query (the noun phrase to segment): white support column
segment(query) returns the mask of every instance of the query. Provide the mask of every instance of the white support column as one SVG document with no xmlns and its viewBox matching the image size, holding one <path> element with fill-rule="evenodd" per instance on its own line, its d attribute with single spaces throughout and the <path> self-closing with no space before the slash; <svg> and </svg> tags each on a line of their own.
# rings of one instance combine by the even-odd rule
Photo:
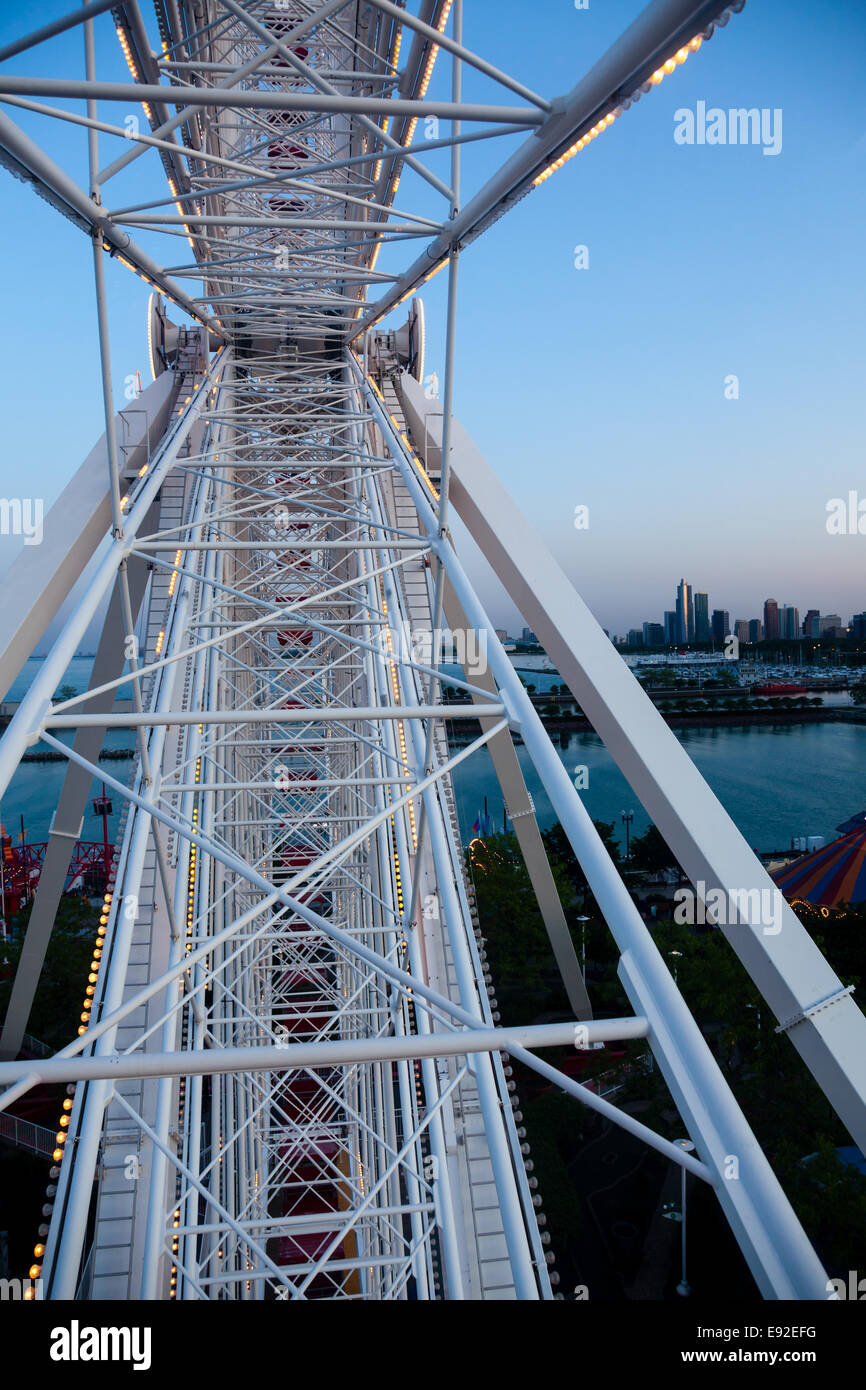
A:
<svg viewBox="0 0 866 1390">
<path fill-rule="evenodd" d="M 600 737 L 695 886 L 703 883 L 703 895 L 719 890 L 729 908 L 722 931 L 859 1146 L 866 1149 L 866 1019 L 781 894 L 664 719 L 629 670 L 529 522 L 524 517 L 462 427 L 455 420 L 451 491 L 455 509 L 538 637 Z M 423 401 L 422 387 L 404 375 L 401 388 L 419 411 Z M 435 448 L 441 426 L 436 417 L 427 417 L 426 430 Z M 764 910 L 769 901 L 774 906 L 770 920 Z"/>
</svg>

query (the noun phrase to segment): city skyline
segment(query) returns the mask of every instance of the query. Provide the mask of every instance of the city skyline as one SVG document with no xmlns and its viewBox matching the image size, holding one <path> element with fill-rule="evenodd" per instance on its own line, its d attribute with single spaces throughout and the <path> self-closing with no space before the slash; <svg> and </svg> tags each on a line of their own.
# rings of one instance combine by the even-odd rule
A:
<svg viewBox="0 0 866 1390">
<path fill-rule="evenodd" d="M 618 633 L 671 607 L 666 571 L 675 552 L 680 573 L 702 573 L 701 589 L 721 594 L 733 619 L 759 614 L 749 599 L 770 572 L 778 589 L 791 594 L 806 581 L 810 606 L 848 616 L 862 608 L 863 536 L 827 533 L 827 500 L 846 497 L 861 475 L 863 303 L 859 265 L 866 198 L 860 68 L 866 13 L 837 0 L 819 6 L 766 0 L 745 10 L 641 106 L 640 119 L 618 125 L 510 213 L 507 232 L 495 228 L 483 254 L 470 245 L 457 320 L 455 412 L 603 627 Z M 5 440 L 8 459 L 24 458 L 47 511 L 65 483 L 69 457 L 85 457 L 104 429 L 88 241 L 22 184 L 8 179 L 2 237 L 5 262 L 21 269 L 7 286 L 6 316 L 16 326 L 1 350 L 9 397 L 36 412 L 49 371 L 40 321 L 25 292 L 35 278 L 51 315 L 66 410 L 44 412 L 35 435 L 10 417 Z M 540 91 L 567 91 L 643 7 L 629 0 L 577 10 L 566 0 L 546 13 L 544 34 L 528 32 L 519 0 L 503 0 L 491 25 L 483 7 L 466 7 L 466 42 Z M 784 109 L 784 147 L 774 159 L 752 148 L 680 146 L 674 141 L 674 113 L 703 102 Z M 147 383 L 146 287 L 112 261 L 105 268 L 112 302 L 111 351 L 116 406 L 137 369 Z M 455 539 L 495 621 L 511 630 L 525 625 L 454 517 Z M 81 130 L 20 110 L 15 119 L 60 162 L 87 159 Z M 80 36 L 72 33 L 8 62 L 9 71 L 49 77 L 80 62 Z M 424 285 L 429 370 L 443 376 L 445 277 Z M 0 16 L 0 35 L 11 40 L 26 22 L 44 23 L 65 11 L 59 0 L 37 6 L 28 1 Z M 118 176 L 118 196 L 133 205 L 158 195 L 158 183 L 140 162 Z M 516 322 L 544 325 L 545 352 L 522 352 L 517 370 L 505 350 Z M 465 186 L 477 186 L 502 155 L 481 140 L 464 148 Z M 99 70 L 119 82 L 129 77 L 113 34 L 96 27 Z M 450 77 L 444 63 L 434 71 L 430 98 L 448 98 Z M 401 264 L 401 248 L 384 246 L 378 269 L 388 274 Z M 544 416 L 544 452 L 534 463 L 532 420 Z M 466 71 L 466 99 L 484 92 L 480 77 Z M 573 529 L 576 504 L 589 507 L 589 529 Z M 725 399 L 724 378 L 739 376 L 739 399 Z M 419 190 L 419 211 L 433 211 L 436 195 Z M 15 538 L 4 538 L 2 568 L 15 557 Z M 574 267 L 577 244 L 588 246 L 588 268 Z M 157 245 L 153 232 L 141 231 L 144 246 Z M 632 611 L 639 590 L 647 612 Z"/>
<path fill-rule="evenodd" d="M 707 590 L 696 590 L 684 577 L 676 586 L 675 609 L 664 611 L 662 623 L 652 619 L 643 619 L 638 627 L 627 627 L 622 635 L 609 628 L 613 640 L 630 645 L 641 644 L 647 646 L 700 644 L 709 641 L 721 645 L 732 634 L 741 642 L 814 640 L 850 636 L 858 640 L 866 639 L 866 611 L 854 612 L 847 621 L 837 612 L 823 613 L 814 606 L 802 611 L 797 605 L 782 603 L 771 597 L 764 599 L 758 615 L 732 615 L 733 609 L 711 607 Z"/>
</svg>

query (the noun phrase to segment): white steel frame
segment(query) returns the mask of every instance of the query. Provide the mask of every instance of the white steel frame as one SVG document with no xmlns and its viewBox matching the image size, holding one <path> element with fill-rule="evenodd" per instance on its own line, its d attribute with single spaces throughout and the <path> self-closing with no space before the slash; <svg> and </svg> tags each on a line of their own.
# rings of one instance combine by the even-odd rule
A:
<svg viewBox="0 0 866 1390">
<path fill-rule="evenodd" d="M 0 160 L 93 239 L 111 530 L 103 559 L 0 743 L 0 795 L 27 747 L 40 740 L 68 756 L 70 788 L 97 774 L 128 806 L 82 1035 L 49 1060 L 0 1062 L 0 1110 L 42 1080 L 75 1085 L 42 1274 L 51 1298 L 109 1296 L 105 1248 L 126 1248 L 125 1289 L 132 1298 L 550 1298 L 554 1286 L 513 1110 L 507 1056 L 516 1058 L 713 1186 L 762 1293 L 771 1297 L 824 1298 L 827 1278 L 507 659 L 450 542 L 449 505 L 476 522 L 485 477 L 452 414 L 460 251 L 603 129 L 742 3 L 655 0 L 568 97 L 544 99 L 463 45 L 461 0 L 420 0 L 413 12 L 388 0 L 154 0 L 162 54 L 155 52 L 136 0 L 110 6 L 134 84 L 96 81 L 92 25 L 109 6 L 100 0 L 0 51 L 0 62 L 83 24 L 86 79 L 0 76 L 0 102 L 87 130 L 91 186 L 82 191 L 11 118 L 0 113 Z M 502 1030 L 486 985 L 450 796 L 451 769 L 509 732 L 520 734 L 621 951 L 620 972 L 636 1017 L 595 1024 L 561 934 L 547 923 L 588 1043 L 646 1037 L 698 1151 L 694 1157 L 537 1058 L 531 1049 L 572 1039 L 574 1025 Z M 634 682 L 604 659 L 587 614 L 576 636 L 561 614 L 577 597 L 529 537 L 536 626 L 608 723 L 611 751 L 629 771 L 688 871 L 709 866 L 724 888 L 754 866 L 701 849 L 702 784 L 692 768 L 674 786 L 657 775 Z M 864 1127 L 864 1018 L 795 921 L 772 945 L 750 931 L 743 961 L 860 1142 Z M 170 422 L 128 490 L 113 410 L 104 255 L 114 255 L 192 318 L 171 368 L 177 392 Z M 403 374 L 404 420 L 396 419 L 367 360 L 365 333 L 439 270 L 449 271 L 443 404 L 436 430 L 407 439 L 414 383 Z M 425 664 L 402 638 L 424 610 L 427 632 L 456 619 L 485 638 L 489 672 L 478 684 L 449 677 L 474 703 L 443 704 L 438 652 Z M 82 695 L 56 704 L 51 697 L 94 614 L 114 592 L 112 629 L 133 664 Z M 462 202 L 460 150 L 465 141 L 532 132 L 484 188 Z M 511 503 L 489 482 L 490 510 L 475 530 L 495 568 L 529 601 L 505 559 L 519 541 Z M 107 210 L 110 181 L 151 151 L 161 162 L 170 193 Z M 130 787 L 96 768 L 97 731 L 119 725 L 135 729 L 139 753 Z M 471 1138 L 495 1196 L 497 1259 L 486 1257 L 465 1141 Z M 443 199 L 440 220 L 394 205 L 406 173 Z M 467 64 L 523 104 L 464 103 L 461 77 Z M 99 116 L 97 102 L 142 102 L 151 133 L 128 133 Z M 24 968 L 4 1053 L 14 1058 L 39 968 Z M 426 241 L 422 254 L 398 277 L 375 268 L 382 245 Z M 451 756 L 441 734 L 443 719 L 481 719 L 481 733 Z M 451 56 L 451 100 L 425 98 L 438 50 Z M 131 230 L 173 238 L 174 252 L 163 266 L 133 240 Z M 56 537 L 53 561 L 83 568 L 82 536 Z M 111 1184 L 131 1144 L 142 1174 L 132 1191 Z M 450 125 L 442 140 L 413 143 L 417 121 L 434 114 Z M 99 136 L 126 136 L 129 147 L 100 168 Z M 109 713 L 114 690 L 132 679 L 133 713 Z M 425 154 L 450 148 L 450 183 L 427 168 Z M 38 594 L 26 619 L 40 634 L 54 613 Z M 435 487 L 416 457 L 431 443 L 442 462 Z M 85 98 L 86 116 L 33 98 Z M 732 845 L 731 825 L 719 807 L 711 833 Z M 131 576 L 145 563 L 152 568 L 143 604 Z M 41 920 L 60 890 L 45 884 Z"/>
</svg>

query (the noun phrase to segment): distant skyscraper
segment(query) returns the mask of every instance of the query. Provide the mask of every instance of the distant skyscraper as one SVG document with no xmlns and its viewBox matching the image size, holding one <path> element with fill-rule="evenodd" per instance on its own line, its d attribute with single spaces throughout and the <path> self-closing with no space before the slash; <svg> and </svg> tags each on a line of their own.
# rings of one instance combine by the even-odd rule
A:
<svg viewBox="0 0 866 1390">
<path fill-rule="evenodd" d="M 808 638 L 820 636 L 820 615 L 819 610 L 810 609 L 807 612 L 802 624 L 802 635 Z"/>
<path fill-rule="evenodd" d="M 861 641 L 866 640 L 866 612 L 858 614 L 854 614 L 852 620 L 852 627 L 851 634 L 854 639 Z"/>
<path fill-rule="evenodd" d="M 691 586 L 682 578 L 677 589 L 676 603 L 677 625 L 677 642 L 688 643 L 694 641 L 694 612 Z"/>
<path fill-rule="evenodd" d="M 634 629 L 628 631 L 627 642 L 627 646 L 643 646 L 643 635 L 642 631 Z"/>
<path fill-rule="evenodd" d="M 694 597 L 694 640 L 699 643 L 709 641 L 710 635 L 710 626 L 708 602 L 708 594 L 704 592 L 695 592 Z"/>
<path fill-rule="evenodd" d="M 643 627 L 643 640 L 645 646 L 663 646 L 665 640 L 664 629 L 661 624 L 649 622 L 644 622 Z"/>
<path fill-rule="evenodd" d="M 713 640 L 717 646 L 723 646 L 725 638 L 730 632 L 730 623 L 729 612 L 722 610 L 714 610 L 712 614 L 712 619 L 711 623 Z"/>
<path fill-rule="evenodd" d="M 521 641 L 526 644 L 536 644 L 538 639 L 533 631 L 526 627 L 523 627 Z"/>
<path fill-rule="evenodd" d="M 756 643 L 763 640 L 763 626 L 761 620 L 756 618 L 749 621 L 749 639 L 750 643 Z"/>
<path fill-rule="evenodd" d="M 796 640 L 799 635 L 799 610 L 795 607 L 786 605 L 778 609 L 778 637 L 783 640 Z"/>
<path fill-rule="evenodd" d="M 778 603 L 773 599 L 766 599 L 764 606 L 764 613 L 763 624 L 765 640 L 774 640 L 779 638 L 779 633 Z"/>
<path fill-rule="evenodd" d="M 677 634 L 677 612 L 665 611 L 664 616 L 664 640 L 667 645 L 675 645 L 678 639 Z"/>
<path fill-rule="evenodd" d="M 826 636 L 833 637 L 838 635 L 837 629 L 842 629 L 843 625 L 840 615 L 829 614 L 820 618 L 820 636 Z"/>
<path fill-rule="evenodd" d="M 749 620 L 735 620 L 733 630 L 735 635 L 740 643 L 746 644 L 750 641 L 749 632 Z"/>
</svg>

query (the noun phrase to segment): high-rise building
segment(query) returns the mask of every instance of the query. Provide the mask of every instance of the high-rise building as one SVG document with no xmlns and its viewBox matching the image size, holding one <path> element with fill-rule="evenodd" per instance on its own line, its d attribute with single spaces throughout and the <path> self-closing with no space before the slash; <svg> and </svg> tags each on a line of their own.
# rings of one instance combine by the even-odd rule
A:
<svg viewBox="0 0 866 1390">
<path fill-rule="evenodd" d="M 778 605 L 775 599 L 768 598 L 764 604 L 763 628 L 765 640 L 774 640 L 779 638 L 779 628 Z"/>
<path fill-rule="evenodd" d="M 536 644 L 538 640 L 535 633 L 527 627 L 522 628 L 522 634 L 521 641 L 525 644 Z"/>
<path fill-rule="evenodd" d="M 763 641 L 763 626 L 761 620 L 757 618 L 749 621 L 749 643 L 757 643 Z"/>
<path fill-rule="evenodd" d="M 665 641 L 664 629 L 661 624 L 650 622 L 643 622 L 643 641 L 645 646 L 663 646 Z"/>
<path fill-rule="evenodd" d="M 733 630 L 738 642 L 745 644 L 749 642 L 749 620 L 735 620 Z"/>
<path fill-rule="evenodd" d="M 699 643 L 708 642 L 710 638 L 710 626 L 708 602 L 708 594 L 704 592 L 695 592 L 694 597 L 694 640 Z"/>
<path fill-rule="evenodd" d="M 666 645 L 675 645 L 678 639 L 677 632 L 677 615 L 675 611 L 665 611 L 664 616 L 664 640 Z"/>
<path fill-rule="evenodd" d="M 820 618 L 819 636 L 823 637 L 827 636 L 834 637 L 838 635 L 837 630 L 843 627 L 842 620 L 840 615 L 830 614 Z"/>
<path fill-rule="evenodd" d="M 730 622 L 729 613 L 724 610 L 714 610 L 712 614 L 711 626 L 713 641 L 718 646 L 724 646 L 725 637 L 730 633 Z"/>
<path fill-rule="evenodd" d="M 807 612 L 802 624 L 802 635 L 807 638 L 817 638 L 820 634 L 820 615 L 819 610 L 810 609 Z"/>
<path fill-rule="evenodd" d="M 799 610 L 795 607 L 786 605 L 778 608 L 778 636 L 780 640 L 796 640 L 800 634 L 799 629 Z"/>
<path fill-rule="evenodd" d="M 694 639 L 694 611 L 691 586 L 685 580 L 681 578 L 676 597 L 677 631 L 677 641 L 683 643 L 691 643 Z"/>
<path fill-rule="evenodd" d="M 862 641 L 866 640 L 866 612 L 858 614 L 854 614 L 852 619 L 851 636 L 856 640 Z"/>
<path fill-rule="evenodd" d="M 632 628 L 628 633 L 627 640 L 627 646 L 643 646 L 643 632 Z"/>
</svg>

